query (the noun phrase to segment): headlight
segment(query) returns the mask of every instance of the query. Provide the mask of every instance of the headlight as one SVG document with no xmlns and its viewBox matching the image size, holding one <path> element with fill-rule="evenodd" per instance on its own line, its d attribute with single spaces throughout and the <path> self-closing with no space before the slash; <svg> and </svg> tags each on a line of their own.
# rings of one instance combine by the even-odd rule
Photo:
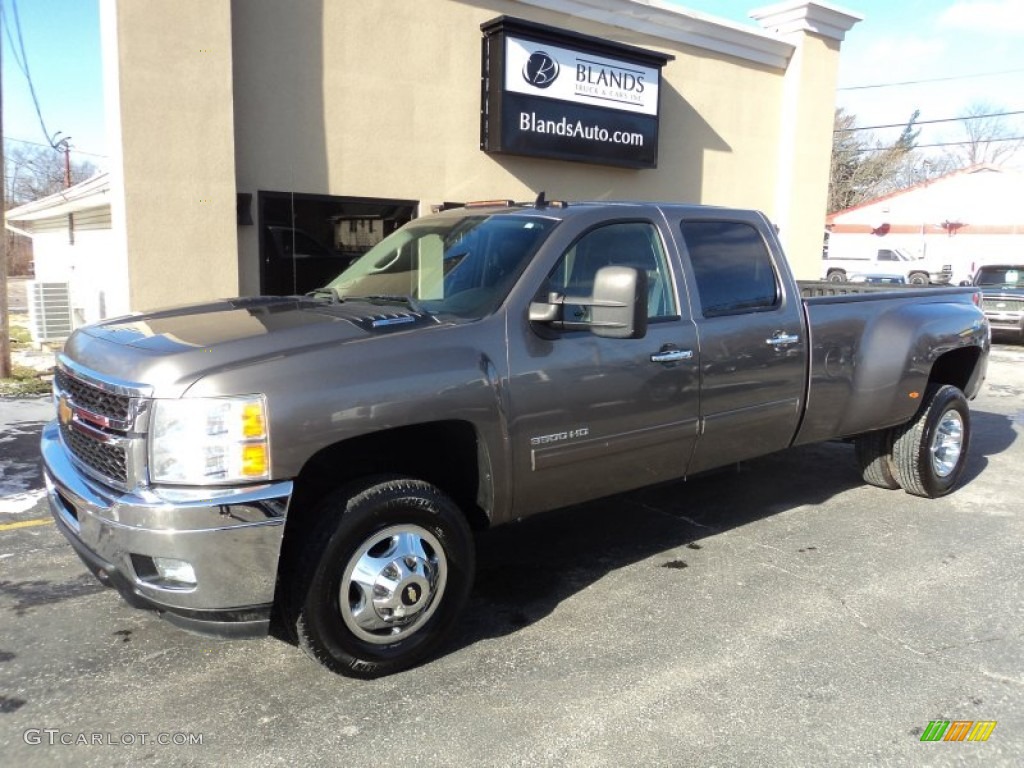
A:
<svg viewBox="0 0 1024 768">
<path fill-rule="evenodd" d="M 261 394 L 240 397 L 204 398 L 189 398 L 155 401 L 150 426 L 149 456 L 150 478 L 152 482 L 195 485 L 266 480 L 270 477 L 270 454 L 265 399 Z"/>
</svg>

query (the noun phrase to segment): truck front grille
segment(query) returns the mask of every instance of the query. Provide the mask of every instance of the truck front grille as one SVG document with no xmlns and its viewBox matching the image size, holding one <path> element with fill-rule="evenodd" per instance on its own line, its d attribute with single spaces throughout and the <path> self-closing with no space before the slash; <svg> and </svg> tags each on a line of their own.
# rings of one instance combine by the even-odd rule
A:
<svg viewBox="0 0 1024 768">
<path fill-rule="evenodd" d="M 125 424 L 129 421 L 131 409 L 131 398 L 125 395 L 108 392 L 72 376 L 63 369 L 58 367 L 55 373 L 55 382 L 59 390 L 65 394 L 76 406 L 96 415 L 107 419 Z"/>
<path fill-rule="evenodd" d="M 1024 311 L 1024 299 L 1015 297 L 999 298 L 993 298 L 983 297 L 982 306 L 983 310 L 994 312 L 1019 312 Z"/>
<path fill-rule="evenodd" d="M 127 451 L 123 444 L 106 443 L 89 436 L 68 425 L 61 425 L 61 434 L 65 445 L 76 459 L 111 484 L 121 488 L 126 488 L 128 484 L 127 461 Z"/>
<path fill-rule="evenodd" d="M 139 416 L 146 411 L 148 391 L 121 383 L 105 383 L 102 377 L 83 369 L 60 355 L 54 378 L 54 390 L 63 445 L 80 469 L 101 482 L 118 489 L 127 490 L 137 485 L 143 478 L 144 432 Z"/>
</svg>

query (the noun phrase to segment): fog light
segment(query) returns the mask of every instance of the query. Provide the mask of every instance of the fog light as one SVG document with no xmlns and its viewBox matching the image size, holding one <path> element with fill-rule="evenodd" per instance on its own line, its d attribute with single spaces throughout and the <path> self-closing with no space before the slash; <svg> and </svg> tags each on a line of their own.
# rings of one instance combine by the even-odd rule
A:
<svg viewBox="0 0 1024 768">
<path fill-rule="evenodd" d="M 193 586 L 197 583 L 193 566 L 187 561 L 171 558 L 153 557 L 152 561 L 159 577 L 163 581 L 173 582 L 184 585 Z"/>
</svg>

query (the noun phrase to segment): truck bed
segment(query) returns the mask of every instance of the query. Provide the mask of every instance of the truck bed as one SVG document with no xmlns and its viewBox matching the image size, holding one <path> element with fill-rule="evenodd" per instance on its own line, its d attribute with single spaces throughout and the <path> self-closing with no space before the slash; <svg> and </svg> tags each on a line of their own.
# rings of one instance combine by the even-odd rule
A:
<svg viewBox="0 0 1024 768">
<path fill-rule="evenodd" d="M 837 283 L 825 281 L 797 281 L 801 296 L 806 300 L 843 298 L 848 299 L 867 300 L 884 293 L 888 298 L 897 295 L 911 297 L 924 297 L 947 296 L 961 294 L 970 294 L 978 290 L 971 287 L 943 286 L 917 286 L 877 283 Z"/>
<path fill-rule="evenodd" d="M 906 422 L 913 414 L 928 382 L 931 358 L 950 352 L 962 357 L 963 370 L 973 370 L 978 351 L 972 347 L 960 348 L 959 340 L 977 332 L 979 292 L 973 287 L 914 286 L 797 281 L 805 307 L 809 339 L 808 396 L 804 419 L 794 444 L 801 444 L 839 437 L 847 437 Z M 933 337 L 943 336 L 946 340 L 924 357 L 919 347 L 921 329 L 926 328 Z M 958 382 L 968 398 L 975 396 L 983 373 L 975 380 Z"/>
</svg>

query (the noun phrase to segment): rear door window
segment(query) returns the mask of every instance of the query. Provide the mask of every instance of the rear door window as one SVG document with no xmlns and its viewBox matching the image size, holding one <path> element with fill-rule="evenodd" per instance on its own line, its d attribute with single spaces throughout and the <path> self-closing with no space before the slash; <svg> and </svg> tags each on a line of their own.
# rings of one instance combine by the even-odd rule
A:
<svg viewBox="0 0 1024 768">
<path fill-rule="evenodd" d="M 781 296 L 778 278 L 767 246 L 758 230 L 752 225 L 742 222 L 718 221 L 683 221 L 681 227 L 696 283 L 703 316 L 710 317 L 771 310 L 780 306 Z"/>
</svg>

